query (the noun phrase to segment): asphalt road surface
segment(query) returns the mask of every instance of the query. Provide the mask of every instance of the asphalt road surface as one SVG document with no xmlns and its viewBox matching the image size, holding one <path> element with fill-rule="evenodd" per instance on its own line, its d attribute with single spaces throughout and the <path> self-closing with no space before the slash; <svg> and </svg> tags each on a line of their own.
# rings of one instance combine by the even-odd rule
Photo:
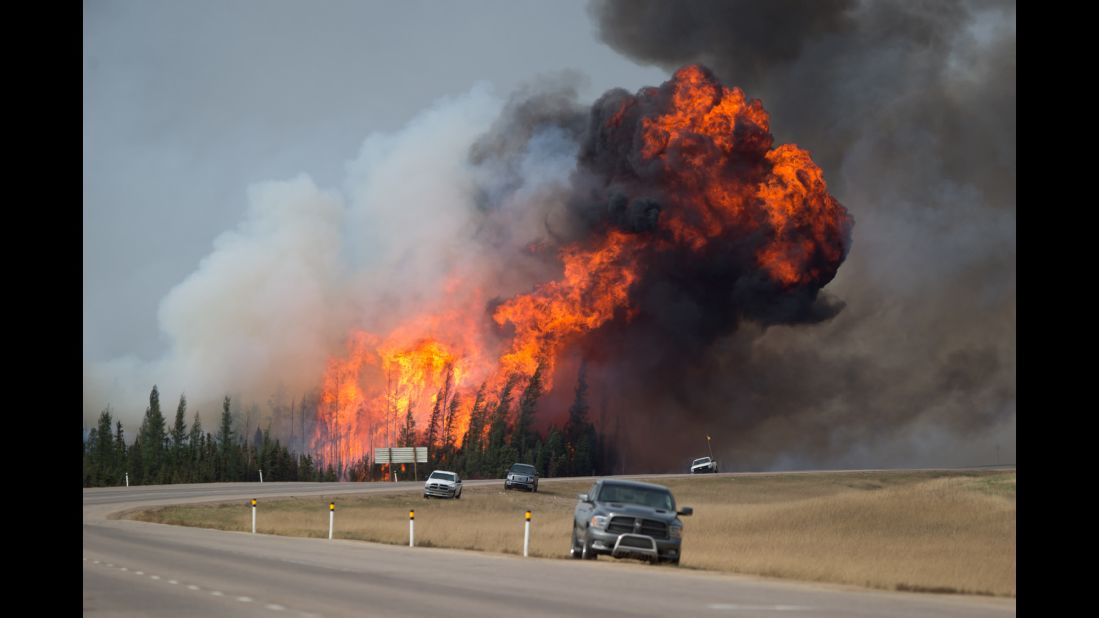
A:
<svg viewBox="0 0 1099 618">
<path fill-rule="evenodd" d="M 368 616 L 585 616 L 886 617 L 1003 617 L 1016 615 L 1015 599 L 871 591 L 847 586 L 800 583 L 602 559 L 595 562 L 528 558 L 468 551 L 375 544 L 358 541 L 279 537 L 136 522 L 110 516 L 130 509 L 158 505 L 271 497 L 420 490 L 422 483 L 235 483 L 83 489 L 83 613 L 106 616 L 283 616 L 305 617 Z M 467 481 L 467 487 L 501 481 Z M 562 539 L 562 556 L 569 540 Z"/>
</svg>

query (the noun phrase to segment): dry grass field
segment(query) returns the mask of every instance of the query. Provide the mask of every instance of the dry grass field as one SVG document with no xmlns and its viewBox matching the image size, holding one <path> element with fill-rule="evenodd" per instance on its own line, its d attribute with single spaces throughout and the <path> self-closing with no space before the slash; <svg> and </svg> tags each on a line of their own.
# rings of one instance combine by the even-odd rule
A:
<svg viewBox="0 0 1099 618">
<path fill-rule="evenodd" d="M 743 476 L 711 476 L 656 480 L 672 489 L 680 506 L 693 506 L 696 514 L 685 519 L 682 567 L 901 590 L 1016 596 L 1016 472 L 885 471 L 875 472 L 783 473 Z M 576 494 L 588 491 L 589 482 L 542 480 L 538 494 L 503 490 L 502 486 L 466 488 L 461 500 L 424 500 L 418 492 L 336 497 L 335 537 L 407 545 L 409 508 L 416 510 L 416 545 L 521 554 L 525 508 L 533 509 L 530 555 L 567 559 Z M 261 533 L 327 538 L 328 497 L 263 500 L 257 513 L 257 530 Z M 242 531 L 251 530 L 251 511 L 244 503 L 161 507 L 130 515 L 144 521 Z"/>
</svg>

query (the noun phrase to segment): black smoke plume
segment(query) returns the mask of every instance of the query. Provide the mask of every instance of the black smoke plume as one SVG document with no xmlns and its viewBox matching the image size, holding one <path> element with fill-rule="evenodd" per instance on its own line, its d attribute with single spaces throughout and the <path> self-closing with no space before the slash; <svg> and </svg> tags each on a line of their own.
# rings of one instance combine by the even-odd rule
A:
<svg viewBox="0 0 1099 618">
<path fill-rule="evenodd" d="M 756 238 L 732 235 L 705 248 L 701 255 L 669 251 L 647 256 L 645 278 L 633 289 L 631 304 L 641 309 L 629 319 L 615 320 L 586 339 L 576 354 L 587 359 L 594 392 L 618 427 L 623 452 L 637 452 L 629 467 L 674 470 L 688 453 L 701 454 L 706 433 L 730 468 L 990 463 L 996 446 L 1015 459 L 1015 10 L 1002 3 L 714 2 L 605 2 L 590 5 L 602 37 L 614 48 L 640 61 L 675 70 L 687 63 L 704 63 L 727 86 L 738 86 L 768 109 L 775 144 L 794 143 L 810 151 L 834 194 L 859 222 L 858 239 L 842 269 L 810 285 L 781 291 L 746 265 Z M 604 225 L 640 235 L 661 235 L 661 221 L 677 200 L 652 162 L 637 157 L 637 119 L 660 107 L 666 89 L 650 88 L 635 95 L 619 90 L 608 92 L 589 109 L 581 131 L 582 108 L 566 94 L 519 95 L 497 126 L 528 137 L 549 131 L 567 136 L 578 164 L 552 215 L 544 215 L 546 235 L 558 243 L 574 242 Z M 498 144 L 492 155 L 503 162 L 528 148 L 528 140 L 502 147 L 495 131 L 481 142 Z M 759 153 L 735 162 L 739 173 L 751 176 Z M 608 116 L 627 110 L 618 131 L 607 134 Z M 541 114 L 516 114 L 538 99 Z"/>
<path fill-rule="evenodd" d="M 751 328 L 720 339 L 694 361 L 673 395 L 661 397 L 647 390 L 646 413 L 658 427 L 662 419 L 688 416 L 683 437 L 671 442 L 700 445 L 702 430 L 722 431 L 728 459 L 748 466 L 989 464 L 998 445 L 1015 461 L 1015 254 L 1015 4 L 1000 2 L 715 1 L 595 0 L 589 8 L 604 42 L 635 60 L 673 70 L 684 63 L 703 62 L 721 79 L 760 99 L 770 113 L 775 140 L 804 146 L 823 169 L 831 190 L 859 220 L 858 241 L 829 291 L 847 305 L 834 320 L 808 328 Z"/>
</svg>

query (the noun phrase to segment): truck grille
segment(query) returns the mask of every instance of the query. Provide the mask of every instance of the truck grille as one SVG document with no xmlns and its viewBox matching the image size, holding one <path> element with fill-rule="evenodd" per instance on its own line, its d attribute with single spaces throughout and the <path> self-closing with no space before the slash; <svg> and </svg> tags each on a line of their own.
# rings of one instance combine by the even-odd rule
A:
<svg viewBox="0 0 1099 618">
<path fill-rule="evenodd" d="M 645 519 L 641 519 L 641 526 L 639 531 L 635 529 L 637 518 L 620 516 L 612 518 L 607 528 L 607 532 L 618 534 L 633 533 L 637 533 L 659 539 L 664 539 L 668 538 L 668 531 L 667 524 L 656 520 Z"/>
<path fill-rule="evenodd" d="M 631 535 L 623 538 L 620 543 L 620 546 L 631 547 L 635 547 L 649 549 L 653 548 L 651 542 L 646 539 Z"/>
</svg>

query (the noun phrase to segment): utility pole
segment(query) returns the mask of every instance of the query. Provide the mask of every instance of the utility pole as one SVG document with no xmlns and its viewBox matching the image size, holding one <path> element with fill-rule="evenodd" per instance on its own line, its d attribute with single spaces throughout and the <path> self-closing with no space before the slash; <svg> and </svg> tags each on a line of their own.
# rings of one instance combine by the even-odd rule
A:
<svg viewBox="0 0 1099 618">
<path fill-rule="evenodd" d="M 708 449 L 710 456 L 711 462 L 713 459 L 713 457 L 711 443 L 711 437 L 708 433 L 706 436 L 707 441 Z"/>
</svg>

